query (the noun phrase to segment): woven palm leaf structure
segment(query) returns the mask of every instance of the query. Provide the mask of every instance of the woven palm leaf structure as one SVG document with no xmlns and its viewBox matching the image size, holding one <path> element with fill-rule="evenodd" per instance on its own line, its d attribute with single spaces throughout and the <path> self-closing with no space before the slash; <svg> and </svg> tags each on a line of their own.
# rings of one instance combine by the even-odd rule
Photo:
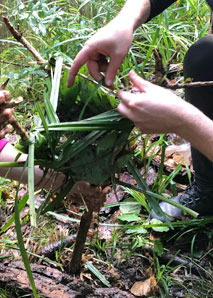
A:
<svg viewBox="0 0 213 298">
<path fill-rule="evenodd" d="M 40 119 L 30 133 L 30 140 L 20 140 L 16 147 L 19 151 L 27 153 L 31 144 L 34 146 L 34 164 L 39 166 L 44 169 L 44 173 L 49 169 L 62 173 L 66 176 L 66 180 L 57 199 L 49 207 L 43 208 L 44 212 L 51 209 L 69 192 L 75 181 L 86 181 L 97 186 L 111 177 L 117 171 L 126 165 L 132 154 L 127 147 L 129 135 L 133 127 L 133 123 L 127 119 L 123 118 L 115 109 L 118 103 L 117 99 L 113 95 L 109 95 L 101 89 L 101 83 L 97 85 L 81 77 L 78 77 L 74 87 L 67 89 L 66 84 L 68 71 L 62 72 L 62 60 L 60 57 L 56 62 L 54 75 L 52 82 L 47 80 L 47 91 L 45 95 L 45 102 L 44 107 L 37 103 L 37 108 Z M 62 122 L 63 120 L 73 118 L 75 121 Z M 89 115 L 89 118 L 83 119 Z"/>
</svg>

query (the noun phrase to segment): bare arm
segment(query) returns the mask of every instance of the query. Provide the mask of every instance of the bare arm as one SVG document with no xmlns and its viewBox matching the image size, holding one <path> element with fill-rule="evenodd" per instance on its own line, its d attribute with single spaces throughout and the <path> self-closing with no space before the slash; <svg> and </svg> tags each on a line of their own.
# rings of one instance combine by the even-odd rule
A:
<svg viewBox="0 0 213 298">
<path fill-rule="evenodd" d="M 105 200 L 106 195 L 109 190 L 108 188 L 102 189 L 99 185 L 98 187 L 90 185 L 88 182 L 82 181 L 77 181 L 74 185 L 70 191 L 67 196 L 74 202 L 81 204 L 83 204 L 82 195 L 86 203 L 89 207 L 93 201 L 94 202 L 93 206 L 93 210 L 99 211 L 99 209 L 103 204 Z M 55 173 L 48 171 L 44 178 L 43 176 L 43 171 L 37 166 L 35 166 L 34 171 L 34 180 L 36 188 L 44 188 L 50 191 L 50 189 L 59 191 L 60 187 L 63 187 L 65 176 L 61 173 Z M 0 153 L 0 162 L 13 162 L 17 154 L 17 150 L 10 144 L 8 142 Z M 8 179 L 19 181 L 22 173 L 22 167 L 14 167 L 8 176 Z M 28 184 L 28 169 L 25 169 L 23 177 L 20 183 Z M 9 168 L 0 167 L 0 176 L 4 176 L 7 172 Z M 27 158 L 27 154 L 22 154 L 19 160 L 25 162 Z M 54 174 L 54 178 L 52 180 L 52 174 Z"/>
<path fill-rule="evenodd" d="M 69 75 L 68 82 L 69 87 L 73 85 L 76 76 L 81 66 L 86 63 L 90 74 L 98 81 L 102 78 L 101 72 L 105 72 L 105 84 L 109 87 L 113 88 L 113 81 L 118 70 L 129 50 L 132 42 L 134 29 L 135 29 L 147 20 L 149 16 L 151 8 L 150 4 L 150 0 L 127 0 L 122 10 L 109 24 L 97 31 L 97 32 L 92 38 L 87 41 L 81 51 L 77 55 L 72 64 Z M 106 58 L 110 58 L 108 62 Z"/>
<path fill-rule="evenodd" d="M 39 182 L 39 187 L 42 188 L 50 189 L 51 185 L 51 174 L 49 171 L 45 177 L 43 177 L 43 171 L 37 166 L 35 166 L 34 175 L 34 181 L 36 186 Z M 13 162 L 17 156 L 18 152 L 14 147 L 14 146 L 9 143 L 6 144 L 6 145 L 0 153 L 0 162 Z M 22 171 L 22 167 L 14 167 L 11 171 L 8 177 L 9 179 L 19 181 Z M 54 184 L 54 188 L 56 188 L 62 184 L 64 177 L 61 173 L 60 175 L 59 173 L 58 178 Z M 28 169 L 26 169 L 24 173 L 23 177 L 21 181 L 22 183 L 27 184 L 28 182 Z M 0 168 L 0 176 L 4 176 L 7 172 L 9 168 L 1 167 Z M 21 161 L 25 162 L 27 158 L 27 154 L 22 154 L 18 160 L 19 161 Z"/>
<path fill-rule="evenodd" d="M 123 115 L 133 121 L 137 127 L 141 129 L 143 133 L 165 133 L 174 132 L 186 139 L 209 159 L 213 161 L 213 121 L 207 117 L 200 111 L 196 108 L 175 95 L 173 92 L 161 87 L 157 86 L 146 81 L 141 78 L 132 70 L 129 75 L 132 83 L 138 88 L 141 93 L 135 94 L 129 92 L 119 91 L 118 95 L 122 100 L 118 107 L 118 111 Z"/>
</svg>

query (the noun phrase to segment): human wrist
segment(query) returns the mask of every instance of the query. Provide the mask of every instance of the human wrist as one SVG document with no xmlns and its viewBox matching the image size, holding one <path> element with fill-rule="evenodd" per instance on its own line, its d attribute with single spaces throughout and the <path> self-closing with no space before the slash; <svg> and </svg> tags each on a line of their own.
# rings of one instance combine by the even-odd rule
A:
<svg viewBox="0 0 213 298">
<path fill-rule="evenodd" d="M 204 131 L 209 129 L 210 125 L 212 126 L 211 120 L 207 117 L 198 109 L 189 103 L 188 103 L 184 101 L 180 110 L 179 111 L 179 118 L 180 124 L 177 128 L 175 132 L 182 137 L 190 142 L 193 146 L 197 147 L 197 141 L 202 135 Z"/>
<path fill-rule="evenodd" d="M 141 24 L 145 23 L 149 16 L 151 11 L 151 5 L 150 0 L 127 0 L 123 8 L 120 12 L 115 19 L 119 20 L 119 24 L 120 23 L 129 27 L 132 28 L 133 31 L 138 28 Z"/>
</svg>

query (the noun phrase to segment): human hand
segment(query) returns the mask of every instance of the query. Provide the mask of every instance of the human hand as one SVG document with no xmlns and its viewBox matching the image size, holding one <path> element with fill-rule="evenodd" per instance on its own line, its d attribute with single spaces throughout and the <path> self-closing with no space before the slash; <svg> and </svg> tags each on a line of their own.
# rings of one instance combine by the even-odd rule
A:
<svg viewBox="0 0 213 298">
<path fill-rule="evenodd" d="M 95 35 L 87 41 L 81 51 L 77 55 L 72 64 L 69 75 L 68 80 L 68 87 L 71 87 L 74 83 L 75 78 L 81 66 L 87 63 L 88 71 L 94 78 L 97 81 L 101 80 L 102 76 L 101 72 L 105 72 L 105 85 L 113 89 L 113 83 L 116 74 L 125 57 L 128 52 L 132 42 L 133 36 L 133 28 L 130 26 L 126 26 L 124 22 L 120 22 L 119 18 L 117 17 L 104 27 L 97 31 Z"/>
<path fill-rule="evenodd" d="M 7 125 L 10 123 L 13 117 L 13 109 L 6 109 L 2 108 L 2 106 L 5 102 L 10 100 L 10 94 L 9 92 L 4 90 L 0 90 L 0 139 L 3 138 L 8 131 Z"/>
<path fill-rule="evenodd" d="M 122 100 L 118 107 L 118 111 L 123 115 L 133 121 L 136 127 L 140 128 L 144 133 L 164 133 L 173 132 L 178 133 L 180 128 L 183 124 L 184 117 L 186 117 L 186 112 L 188 108 L 187 103 L 177 96 L 171 91 L 153 84 L 149 82 L 144 80 L 140 77 L 133 71 L 129 72 L 129 77 L 133 85 L 141 92 L 136 94 L 129 92 L 121 91 L 123 90 L 118 91 L 118 95 Z"/>
</svg>

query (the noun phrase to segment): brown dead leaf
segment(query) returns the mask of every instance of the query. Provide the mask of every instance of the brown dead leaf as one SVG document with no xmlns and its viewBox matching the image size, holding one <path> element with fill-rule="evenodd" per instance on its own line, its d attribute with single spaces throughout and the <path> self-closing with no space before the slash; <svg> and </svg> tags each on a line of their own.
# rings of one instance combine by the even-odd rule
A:
<svg viewBox="0 0 213 298">
<path fill-rule="evenodd" d="M 155 235 L 151 233 L 149 236 L 149 239 L 152 241 L 160 240 L 160 236 L 155 236 Z"/>
<path fill-rule="evenodd" d="M 153 274 L 151 277 L 142 282 L 137 282 L 132 286 L 131 290 L 130 290 L 132 294 L 139 297 L 143 296 L 148 297 L 152 296 L 156 293 L 157 289 L 157 283 L 155 278 Z"/>
<path fill-rule="evenodd" d="M 120 279 L 120 275 L 114 267 L 111 267 L 111 269 L 109 271 L 110 274 L 113 279 L 116 280 Z"/>
<path fill-rule="evenodd" d="M 168 146 L 166 149 L 165 156 L 166 154 L 165 161 L 171 158 L 174 160 L 174 164 L 180 164 L 185 165 L 185 162 L 189 167 L 191 164 L 191 151 L 190 144 L 184 140 L 183 139 L 182 143 L 176 144 L 178 145 L 173 144 Z"/>
<path fill-rule="evenodd" d="M 111 242 L 113 231 L 114 231 L 114 227 L 106 226 L 98 226 L 98 239 L 104 240 L 103 239 L 107 241 L 107 240 L 109 241 L 110 240 Z"/>
</svg>

